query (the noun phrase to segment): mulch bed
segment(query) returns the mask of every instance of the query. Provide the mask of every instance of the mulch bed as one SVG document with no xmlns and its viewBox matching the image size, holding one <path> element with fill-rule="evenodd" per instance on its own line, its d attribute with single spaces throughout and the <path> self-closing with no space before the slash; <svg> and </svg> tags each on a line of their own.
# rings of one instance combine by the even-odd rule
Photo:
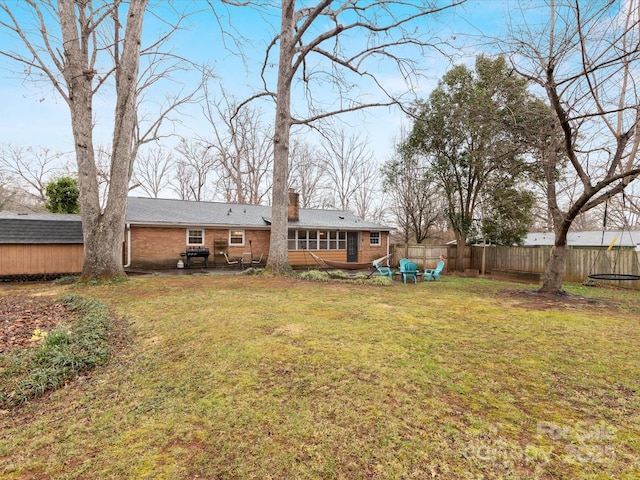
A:
<svg viewBox="0 0 640 480">
<path fill-rule="evenodd" d="M 22 348 L 34 345 L 32 338 L 36 329 L 49 332 L 69 318 L 70 314 L 62 304 L 55 302 L 52 298 L 15 295 L 0 295 L 0 353 L 4 353 L 17 348 Z"/>
<path fill-rule="evenodd" d="M 584 307 L 595 308 L 605 308 L 610 309 L 616 307 L 612 303 L 597 299 L 587 298 L 580 296 L 569 294 L 559 295 L 551 293 L 540 293 L 536 291 L 524 290 L 504 290 L 500 295 L 516 299 L 521 302 L 516 306 L 533 310 L 543 310 L 563 308 L 580 308 Z"/>
</svg>

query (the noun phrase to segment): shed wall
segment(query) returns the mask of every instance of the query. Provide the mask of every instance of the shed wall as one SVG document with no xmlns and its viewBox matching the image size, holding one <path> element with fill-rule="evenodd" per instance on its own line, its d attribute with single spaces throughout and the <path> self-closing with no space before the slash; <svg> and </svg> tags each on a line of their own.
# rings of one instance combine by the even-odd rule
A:
<svg viewBox="0 0 640 480">
<path fill-rule="evenodd" d="M 0 276 L 39 275 L 52 274 L 81 273 L 83 265 L 84 249 L 82 244 L 0 244 Z"/>
</svg>

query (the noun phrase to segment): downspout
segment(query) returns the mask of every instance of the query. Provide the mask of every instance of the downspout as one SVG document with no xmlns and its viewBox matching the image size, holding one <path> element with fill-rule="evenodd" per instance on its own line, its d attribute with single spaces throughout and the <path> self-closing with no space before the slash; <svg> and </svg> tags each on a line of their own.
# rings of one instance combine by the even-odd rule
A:
<svg viewBox="0 0 640 480">
<path fill-rule="evenodd" d="M 387 261 L 387 265 L 388 265 L 392 264 L 390 262 L 391 258 L 388 256 L 391 254 L 390 249 L 390 231 L 387 232 L 386 247 Z"/>
<path fill-rule="evenodd" d="M 126 223 L 127 237 L 127 263 L 122 268 L 126 268 L 130 267 L 131 263 L 131 232 L 130 223 Z"/>
</svg>

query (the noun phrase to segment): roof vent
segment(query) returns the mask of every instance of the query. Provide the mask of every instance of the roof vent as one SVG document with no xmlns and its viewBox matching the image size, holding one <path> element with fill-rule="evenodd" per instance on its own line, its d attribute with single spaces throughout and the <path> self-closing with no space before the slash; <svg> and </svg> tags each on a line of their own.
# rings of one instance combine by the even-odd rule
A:
<svg viewBox="0 0 640 480">
<path fill-rule="evenodd" d="M 339 218 L 343 220 L 345 219 L 345 217 L 341 215 L 339 215 Z"/>
</svg>

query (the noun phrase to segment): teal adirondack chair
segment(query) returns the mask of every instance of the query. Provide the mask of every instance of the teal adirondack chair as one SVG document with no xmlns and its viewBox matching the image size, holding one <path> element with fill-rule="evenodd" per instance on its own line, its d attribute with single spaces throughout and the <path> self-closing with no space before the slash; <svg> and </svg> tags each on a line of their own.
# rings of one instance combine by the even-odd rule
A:
<svg viewBox="0 0 640 480">
<path fill-rule="evenodd" d="M 382 266 L 379 264 L 386 260 L 390 257 L 390 254 L 378 259 L 373 261 L 372 263 L 374 267 L 377 271 L 380 276 L 387 276 L 393 280 L 394 274 L 389 266 Z"/>
<path fill-rule="evenodd" d="M 404 283 L 406 284 L 407 279 L 413 279 L 416 284 L 417 280 L 418 269 L 417 264 L 405 258 L 400 260 L 400 273 L 402 277 Z"/>
<path fill-rule="evenodd" d="M 387 276 L 391 279 L 393 280 L 393 276 L 394 276 L 393 272 L 390 267 L 386 266 L 381 266 L 377 264 L 374 264 L 375 267 L 379 274 L 379 276 Z"/>
<path fill-rule="evenodd" d="M 444 268 L 445 262 L 442 260 L 440 260 L 437 265 L 435 269 L 425 269 L 424 271 L 423 280 L 431 281 L 432 279 L 435 280 L 440 280 L 440 274 Z"/>
</svg>

